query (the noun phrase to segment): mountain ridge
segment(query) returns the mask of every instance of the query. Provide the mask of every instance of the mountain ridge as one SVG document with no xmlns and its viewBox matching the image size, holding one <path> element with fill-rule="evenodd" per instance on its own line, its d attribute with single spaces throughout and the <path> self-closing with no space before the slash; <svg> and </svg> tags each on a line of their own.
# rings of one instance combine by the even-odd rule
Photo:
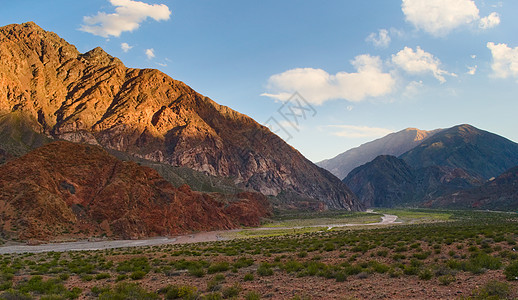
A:
<svg viewBox="0 0 518 300">
<path fill-rule="evenodd" d="M 389 155 L 398 156 L 416 146 L 442 129 L 438 129 L 429 131 L 422 130 L 415 128 L 407 128 L 403 130 L 389 134 L 383 137 L 363 144 L 357 147 L 348 150 L 330 159 L 324 160 L 315 164 L 328 170 L 338 177 L 343 179 L 355 168 L 372 160 L 381 155 Z"/>
<path fill-rule="evenodd" d="M 218 104 L 197 92 L 182 82 L 173 79 L 157 70 L 126 68 L 123 63 L 100 48 L 96 48 L 83 54 L 56 34 L 43 30 L 33 23 L 7 25 L 0 29 L 0 115 L 19 113 L 36 122 L 29 124 L 34 132 L 58 139 L 91 144 L 128 153 L 134 156 L 175 166 L 183 166 L 212 175 L 232 178 L 239 186 L 273 196 L 286 193 L 310 202 L 312 207 L 322 209 L 328 208 L 354 210 L 362 209 L 349 189 L 337 178 L 312 163 L 268 129 L 246 116 Z"/>
</svg>

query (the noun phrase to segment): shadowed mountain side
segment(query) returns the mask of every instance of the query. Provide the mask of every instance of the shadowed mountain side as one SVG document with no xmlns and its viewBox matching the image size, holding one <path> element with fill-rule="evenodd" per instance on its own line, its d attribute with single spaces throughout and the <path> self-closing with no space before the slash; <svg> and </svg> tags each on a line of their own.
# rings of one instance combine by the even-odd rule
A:
<svg viewBox="0 0 518 300">
<path fill-rule="evenodd" d="M 437 198 L 425 203 L 424 206 L 429 207 L 464 208 L 470 208 L 496 210 L 518 211 L 518 167 L 514 167 L 500 175 L 495 179 L 490 181 L 479 187 L 456 192 L 442 197 Z"/>
</svg>

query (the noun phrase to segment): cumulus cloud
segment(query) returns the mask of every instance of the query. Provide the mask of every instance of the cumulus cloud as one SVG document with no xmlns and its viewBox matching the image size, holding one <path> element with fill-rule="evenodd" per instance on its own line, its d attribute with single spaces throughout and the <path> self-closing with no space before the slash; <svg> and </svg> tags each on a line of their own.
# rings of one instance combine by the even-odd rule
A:
<svg viewBox="0 0 518 300">
<path fill-rule="evenodd" d="M 148 59 L 151 59 L 155 57 L 154 50 L 153 48 L 149 48 L 151 49 L 147 49 L 146 48 L 145 53 Z"/>
<path fill-rule="evenodd" d="M 443 36 L 447 34 L 451 31 L 459 27 L 472 24 L 479 22 L 479 27 L 483 29 L 491 28 L 499 24 L 500 20 L 497 13 L 491 13 L 488 17 L 480 18 L 478 8 L 473 0 L 402 0 L 402 10 L 405 15 L 407 21 L 411 23 L 417 28 L 421 29 L 435 36 Z"/>
<path fill-rule="evenodd" d="M 365 138 L 380 137 L 384 136 L 393 132 L 393 130 L 388 129 L 384 128 L 372 127 L 365 126 L 345 125 L 330 125 L 326 126 L 332 130 L 331 134 L 337 136 L 341 137 L 354 138 Z"/>
<path fill-rule="evenodd" d="M 435 57 L 430 53 L 424 51 L 418 46 L 415 51 L 412 48 L 406 47 L 395 55 L 392 55 L 392 61 L 395 65 L 399 67 L 408 73 L 416 75 L 421 74 L 431 73 L 434 77 L 442 83 L 446 82 L 444 75 L 457 76 L 456 74 L 448 72 L 440 68 L 441 63 L 440 60 Z"/>
<path fill-rule="evenodd" d="M 171 12 L 167 6 L 163 4 L 155 4 L 151 5 L 143 2 L 130 0 L 110 0 L 111 4 L 116 7 L 114 13 L 98 12 L 97 15 L 91 16 L 85 16 L 83 19 L 84 24 L 81 25 L 80 30 L 99 36 L 107 38 L 107 37 L 112 36 L 119 37 L 121 33 L 127 31 L 131 32 L 139 28 L 140 24 L 148 18 L 151 18 L 157 21 L 166 20 L 170 18 Z"/>
<path fill-rule="evenodd" d="M 133 48 L 133 46 L 131 46 L 127 43 L 123 42 L 125 43 L 121 43 L 121 48 L 123 52 L 127 52 Z"/>
<path fill-rule="evenodd" d="M 378 33 L 371 33 L 366 39 L 367 42 L 369 42 L 373 43 L 376 47 L 380 47 L 384 48 L 388 47 L 391 41 L 391 38 L 387 29 L 380 29 Z"/>
<path fill-rule="evenodd" d="M 380 58 L 364 54 L 356 57 L 351 63 L 358 72 L 353 73 L 341 72 L 334 75 L 328 73 L 322 69 L 306 68 L 298 68 L 289 70 L 279 74 L 274 75 L 269 78 L 267 87 L 270 92 L 261 95 L 280 100 L 287 100 L 294 92 L 298 92 L 310 103 L 319 105 L 329 100 L 338 99 L 344 99 L 355 102 L 361 101 L 369 97 L 378 97 L 391 93 L 395 85 L 395 80 L 391 74 L 382 72 L 382 62 Z"/>
<path fill-rule="evenodd" d="M 518 47 L 512 48 L 504 43 L 496 44 L 492 42 L 487 43 L 487 48 L 491 50 L 492 56 L 493 58 L 492 67 L 495 77 L 500 78 L 507 78 L 511 76 L 518 78 Z"/>
<path fill-rule="evenodd" d="M 487 29 L 492 28 L 500 24 L 500 20 L 499 13 L 498 15 L 495 11 L 488 16 L 481 19 L 480 18 L 479 27 L 482 29 Z"/>
</svg>

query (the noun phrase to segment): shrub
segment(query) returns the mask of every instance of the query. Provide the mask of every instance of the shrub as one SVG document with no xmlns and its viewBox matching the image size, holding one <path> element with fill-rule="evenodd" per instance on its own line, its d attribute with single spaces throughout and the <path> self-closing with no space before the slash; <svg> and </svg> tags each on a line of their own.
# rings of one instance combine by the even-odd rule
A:
<svg viewBox="0 0 518 300">
<path fill-rule="evenodd" d="M 419 272 L 419 275 L 418 275 L 421 280 L 430 280 L 433 276 L 433 274 L 431 270 L 429 269 L 424 269 Z"/>
<path fill-rule="evenodd" d="M 141 270 L 137 271 L 134 271 L 129 277 L 134 280 L 139 280 L 143 278 L 144 278 L 147 273 L 144 271 L 140 271 Z"/>
<path fill-rule="evenodd" d="M 248 273 L 244 276 L 243 280 L 246 281 L 253 281 L 254 279 L 254 275 L 252 273 Z"/>
<path fill-rule="evenodd" d="M 115 286 L 114 290 L 110 290 L 103 292 L 99 295 L 99 299 L 103 300 L 122 299 L 134 300 L 141 299 L 159 299 L 155 293 L 149 292 L 144 289 L 135 283 L 120 283 Z"/>
<path fill-rule="evenodd" d="M 112 276 L 108 273 L 100 273 L 96 275 L 95 278 L 96 280 L 100 280 L 109 278 Z"/>
<path fill-rule="evenodd" d="M 256 293 L 258 292 L 250 291 L 252 292 L 248 292 L 245 296 L 245 300 L 260 300 L 260 294 Z"/>
<path fill-rule="evenodd" d="M 510 295 L 509 289 L 509 285 L 506 283 L 495 281 L 491 281 L 487 283 L 487 284 L 480 288 L 475 290 L 473 293 L 473 299 L 505 299 Z"/>
<path fill-rule="evenodd" d="M 504 275 L 505 275 L 507 280 L 518 280 L 518 261 L 514 261 L 506 267 L 504 271 Z"/>
<path fill-rule="evenodd" d="M 439 283 L 442 285 L 448 285 L 456 280 L 455 276 L 449 274 L 447 275 L 443 275 L 439 277 L 438 278 Z"/>
<path fill-rule="evenodd" d="M 273 270 L 269 264 L 265 262 L 261 263 L 257 270 L 257 273 L 261 276 L 270 276 L 274 274 Z"/>
<path fill-rule="evenodd" d="M 224 298 L 228 298 L 237 297 L 242 290 L 242 287 L 237 283 L 235 283 L 235 284 L 229 287 L 227 287 L 223 288 L 222 293 Z"/>
<path fill-rule="evenodd" d="M 219 263 L 214 263 L 209 266 L 208 270 L 207 270 L 209 274 L 213 274 L 214 273 L 228 271 L 230 267 L 229 263 L 227 262 L 217 262 Z"/>
</svg>

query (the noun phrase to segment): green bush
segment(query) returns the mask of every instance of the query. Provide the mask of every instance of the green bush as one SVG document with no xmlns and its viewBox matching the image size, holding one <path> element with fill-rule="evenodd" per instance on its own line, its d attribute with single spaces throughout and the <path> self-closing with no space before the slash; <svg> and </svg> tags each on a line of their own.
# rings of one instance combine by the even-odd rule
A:
<svg viewBox="0 0 518 300">
<path fill-rule="evenodd" d="M 518 280 L 518 261 L 514 261 L 506 267 L 504 271 L 504 275 L 505 275 L 507 280 Z"/>
<path fill-rule="evenodd" d="M 254 275 L 252 273 L 249 273 L 245 274 L 245 275 L 243 279 L 245 281 L 253 281 L 254 279 Z"/>
<path fill-rule="evenodd" d="M 235 283 L 234 285 L 227 287 L 223 288 L 222 293 L 224 298 L 228 298 L 237 297 L 242 290 L 242 287 L 238 284 L 240 283 Z"/>
<path fill-rule="evenodd" d="M 438 277 L 438 280 L 441 285 L 448 285 L 456 280 L 455 276 L 454 276 L 450 274 L 446 275 L 443 275 Z"/>
<path fill-rule="evenodd" d="M 509 296 L 510 292 L 510 286 L 506 283 L 495 281 L 491 281 L 487 283 L 487 284 L 480 288 L 475 290 L 473 293 L 473 298 L 476 299 L 505 299 Z"/>
<path fill-rule="evenodd" d="M 103 292 L 99 295 L 99 299 L 104 300 L 120 300 L 124 299 L 131 300 L 148 299 L 150 300 L 155 299 L 159 299 L 158 295 L 154 293 L 147 291 L 135 283 L 120 283 L 115 286 L 113 290 L 108 290 Z"/>
<path fill-rule="evenodd" d="M 129 277 L 134 280 L 139 280 L 144 278 L 147 273 L 144 271 L 143 271 L 137 270 L 139 271 L 135 271 L 131 273 Z"/>
<path fill-rule="evenodd" d="M 245 295 L 245 300 L 260 300 L 260 294 L 256 293 L 258 292 L 251 291 L 249 292 Z"/>
<path fill-rule="evenodd" d="M 219 272 L 224 272 L 229 270 L 230 266 L 230 264 L 229 263 L 224 261 L 225 262 L 220 262 L 214 263 L 210 265 L 207 271 L 210 275 L 211 274 Z"/>
<path fill-rule="evenodd" d="M 257 270 L 257 273 L 261 276 L 269 276 L 273 275 L 274 272 L 269 263 L 264 262 L 262 263 L 261 263 Z"/>
</svg>

